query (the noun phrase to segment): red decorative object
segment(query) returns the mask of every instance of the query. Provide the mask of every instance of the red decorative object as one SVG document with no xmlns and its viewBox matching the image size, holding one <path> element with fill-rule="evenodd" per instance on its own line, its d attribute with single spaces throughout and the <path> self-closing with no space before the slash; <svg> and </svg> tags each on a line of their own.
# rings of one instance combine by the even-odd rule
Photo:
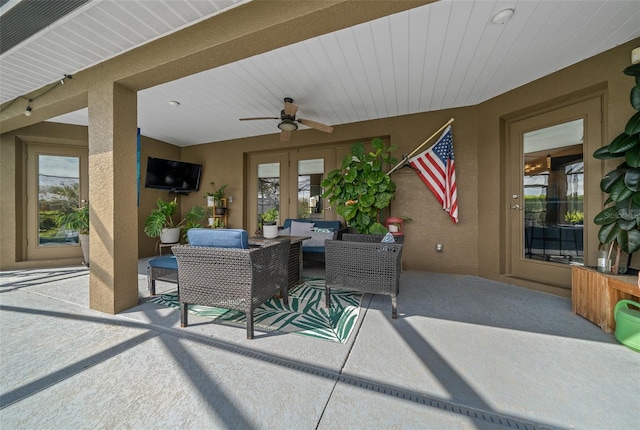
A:
<svg viewBox="0 0 640 430">
<path fill-rule="evenodd" d="M 404 220 L 403 218 L 395 217 L 388 217 L 385 222 L 385 226 L 389 232 L 390 231 L 394 236 L 401 236 L 404 234 L 403 229 L 403 224 Z M 391 231 L 396 229 L 393 227 L 397 227 L 397 231 Z"/>
</svg>

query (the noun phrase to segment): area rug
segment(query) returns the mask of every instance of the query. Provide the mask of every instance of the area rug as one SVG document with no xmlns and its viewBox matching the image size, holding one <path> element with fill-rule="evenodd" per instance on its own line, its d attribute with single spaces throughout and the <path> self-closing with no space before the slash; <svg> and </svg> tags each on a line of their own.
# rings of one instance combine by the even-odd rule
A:
<svg viewBox="0 0 640 430">
<path fill-rule="evenodd" d="M 254 329 L 265 331 L 282 331 L 336 342 L 345 343 L 355 327 L 359 313 L 362 294 L 357 292 L 335 289 L 331 289 L 331 308 L 325 308 L 325 286 L 324 279 L 305 279 L 303 284 L 289 290 L 289 303 L 286 307 L 281 299 L 270 299 L 254 311 Z M 246 315 L 242 312 L 233 310 L 195 305 L 189 305 L 188 312 L 201 316 L 213 318 L 218 323 L 246 326 Z M 150 302 L 172 307 L 179 308 L 177 292 L 172 292 L 152 298 Z"/>
</svg>

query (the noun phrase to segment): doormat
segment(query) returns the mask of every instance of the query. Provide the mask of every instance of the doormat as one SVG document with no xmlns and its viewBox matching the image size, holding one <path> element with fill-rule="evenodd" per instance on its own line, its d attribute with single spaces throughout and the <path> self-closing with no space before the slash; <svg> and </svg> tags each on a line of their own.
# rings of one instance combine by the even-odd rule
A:
<svg viewBox="0 0 640 430">
<path fill-rule="evenodd" d="M 362 294 L 357 292 L 337 289 L 331 289 L 331 308 L 325 308 L 325 279 L 305 279 L 304 283 L 289 290 L 289 303 L 286 307 L 281 299 L 271 298 L 254 311 L 254 329 L 261 331 L 282 331 L 336 342 L 345 343 L 355 327 L 359 313 Z M 246 327 L 246 317 L 244 312 L 228 309 L 194 305 L 189 305 L 187 309 L 190 313 L 214 319 L 218 323 L 235 325 Z M 152 298 L 150 302 L 171 307 L 180 308 L 177 292 L 172 292 Z"/>
</svg>

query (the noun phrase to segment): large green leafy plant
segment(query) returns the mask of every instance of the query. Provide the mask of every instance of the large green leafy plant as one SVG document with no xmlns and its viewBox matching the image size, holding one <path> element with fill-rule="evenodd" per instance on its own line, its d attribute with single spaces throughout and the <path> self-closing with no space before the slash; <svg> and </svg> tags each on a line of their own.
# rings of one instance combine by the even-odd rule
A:
<svg viewBox="0 0 640 430">
<path fill-rule="evenodd" d="M 157 201 L 157 208 L 152 210 L 150 215 L 145 219 L 144 232 L 150 237 L 160 237 L 164 228 L 184 227 L 186 231 L 190 228 L 200 226 L 199 223 L 204 219 L 206 214 L 204 208 L 197 206 L 193 206 L 190 210 L 180 222 L 174 224 L 173 217 L 176 214 L 178 206 L 177 199 L 166 201 L 159 199 Z"/>
<path fill-rule="evenodd" d="M 335 207 L 337 213 L 344 218 L 348 226 L 354 228 L 360 233 L 383 234 L 387 232 L 386 228 L 379 222 L 379 211 L 389 206 L 396 189 L 396 185 L 383 169 L 385 163 L 395 164 L 398 160 L 390 154 L 395 150 L 395 145 L 386 146 L 380 138 L 372 139 L 373 152 L 366 152 L 363 142 L 352 145 L 350 154 L 344 158 L 341 168 L 331 171 L 321 185 L 324 189 L 323 197 L 328 198 L 330 203 Z"/>
<path fill-rule="evenodd" d="M 594 218 L 595 224 L 601 225 L 598 236 L 601 243 L 609 246 L 609 256 L 615 246 L 616 252 L 615 262 L 612 267 L 612 272 L 618 273 L 621 252 L 634 253 L 640 249 L 640 63 L 628 67 L 624 70 L 625 74 L 635 77 L 635 86 L 631 89 L 630 100 L 632 107 L 637 111 L 626 124 L 624 132 L 619 135 L 609 144 L 595 151 L 594 157 L 603 160 L 622 158 L 625 160 L 601 180 L 600 187 L 602 191 L 608 194 L 604 209 Z"/>
</svg>

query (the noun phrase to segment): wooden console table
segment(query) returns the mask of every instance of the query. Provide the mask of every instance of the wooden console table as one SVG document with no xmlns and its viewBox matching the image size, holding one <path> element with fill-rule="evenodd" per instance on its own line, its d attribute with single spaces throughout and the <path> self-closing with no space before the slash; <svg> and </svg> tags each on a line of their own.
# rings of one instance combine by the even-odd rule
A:
<svg viewBox="0 0 640 430">
<path fill-rule="evenodd" d="M 613 311 L 618 300 L 629 299 L 640 301 L 640 289 L 637 283 L 637 276 L 614 275 L 581 266 L 572 266 L 572 311 L 576 314 L 581 316 L 596 324 L 604 331 L 610 333 L 615 331 L 615 322 Z"/>
</svg>

